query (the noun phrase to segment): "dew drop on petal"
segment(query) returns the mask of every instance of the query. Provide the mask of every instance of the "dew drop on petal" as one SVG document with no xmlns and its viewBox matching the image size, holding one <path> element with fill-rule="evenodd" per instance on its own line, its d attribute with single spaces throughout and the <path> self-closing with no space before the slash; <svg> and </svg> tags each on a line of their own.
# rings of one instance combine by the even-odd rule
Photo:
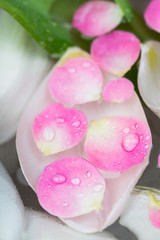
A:
<svg viewBox="0 0 160 240">
<path fill-rule="evenodd" d="M 80 179 L 75 177 L 76 178 L 74 178 L 71 180 L 72 184 L 77 185 L 81 184 L 80 183 Z"/>
<path fill-rule="evenodd" d="M 57 122 L 60 123 L 64 123 L 64 119 L 62 118 L 57 118 Z"/>
<path fill-rule="evenodd" d="M 93 190 L 96 192 L 98 192 L 102 190 L 103 189 L 103 185 L 101 184 L 96 184 L 95 186 L 94 184 Z"/>
<path fill-rule="evenodd" d="M 52 141 L 55 135 L 55 133 L 53 129 L 54 128 L 49 127 L 45 127 L 43 131 L 43 138 L 47 141 Z"/>
<path fill-rule="evenodd" d="M 139 142 L 139 136 L 136 134 L 129 134 L 123 137 L 122 145 L 124 149 L 124 150 L 129 151 L 129 152 L 134 150 L 138 144 Z"/>
<path fill-rule="evenodd" d="M 124 128 L 123 131 L 125 133 L 129 133 L 130 131 L 130 129 L 128 128 Z"/>
<path fill-rule="evenodd" d="M 75 121 L 77 122 L 73 122 L 72 125 L 72 126 L 77 127 L 81 126 L 80 125 L 80 121 Z"/>
<path fill-rule="evenodd" d="M 65 202 L 63 204 L 62 202 L 62 206 L 66 207 L 69 206 L 69 203 Z"/>
<path fill-rule="evenodd" d="M 87 170 L 86 175 L 88 178 L 91 177 L 91 173 L 92 172 L 88 171 Z"/>
<path fill-rule="evenodd" d="M 61 184 L 65 182 L 66 181 L 66 177 L 63 175 L 57 174 L 55 175 L 54 175 L 52 179 L 54 183 Z"/>
</svg>

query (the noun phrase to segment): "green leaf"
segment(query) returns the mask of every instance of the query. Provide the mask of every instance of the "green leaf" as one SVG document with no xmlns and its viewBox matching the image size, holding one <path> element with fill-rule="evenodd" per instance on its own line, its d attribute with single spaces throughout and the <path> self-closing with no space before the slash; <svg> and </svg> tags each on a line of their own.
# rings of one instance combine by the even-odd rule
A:
<svg viewBox="0 0 160 240">
<path fill-rule="evenodd" d="M 59 57 L 69 46 L 73 45 L 72 39 L 70 34 L 66 28 L 52 19 L 49 12 L 55 0 L 19 0 L 0 0 L 0 7 L 9 13 L 16 19 L 20 22 L 20 23 L 37 41 L 40 45 L 44 48 L 52 55 Z"/>
</svg>

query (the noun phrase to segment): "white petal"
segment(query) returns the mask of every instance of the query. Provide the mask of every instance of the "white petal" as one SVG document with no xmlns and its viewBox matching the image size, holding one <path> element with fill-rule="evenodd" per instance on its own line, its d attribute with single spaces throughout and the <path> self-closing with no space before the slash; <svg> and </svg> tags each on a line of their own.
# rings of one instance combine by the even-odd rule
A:
<svg viewBox="0 0 160 240">
<path fill-rule="evenodd" d="M 54 217 L 49 216 L 49 215 L 34 211 L 29 210 L 27 211 L 28 219 L 28 226 L 26 230 L 22 235 L 22 240 L 50 240 L 63 240 L 61 239 L 70 240 L 72 239 L 75 240 L 117 240 L 111 234 L 106 231 L 102 232 L 103 233 L 91 234 L 82 234 L 71 229 L 63 224 L 61 221 Z"/>
<path fill-rule="evenodd" d="M 45 166 L 49 165 L 50 163 L 59 158 L 65 156 L 80 156 L 86 158 L 84 151 L 84 139 L 76 146 L 70 149 L 51 156 L 44 157 L 36 147 L 32 134 L 31 127 L 35 116 L 45 108 L 52 100 L 48 93 L 48 82 L 50 75 L 48 75 L 35 94 L 28 105 L 21 119 L 17 134 L 17 150 L 21 166 L 25 176 L 30 186 L 35 190 L 38 179 Z M 73 228 L 80 231 L 89 233 L 103 230 L 114 222 L 119 216 L 124 207 L 125 204 L 130 193 L 146 167 L 149 161 L 149 153 L 144 159 L 143 163 L 139 165 L 136 165 L 119 175 L 114 177 L 106 176 L 106 190 L 102 210 L 93 212 L 78 217 L 62 220 Z M 85 104 L 77 105 L 75 107 L 84 112 L 88 118 L 88 122 L 99 119 L 100 117 L 115 116 L 129 116 L 136 117 L 148 124 L 143 110 L 139 100 L 135 92 L 134 92 L 130 99 L 120 104 L 113 103 L 109 103 L 105 101 L 99 102 L 93 102 Z"/>
<path fill-rule="evenodd" d="M 148 216 L 149 193 L 150 192 L 152 191 L 152 188 L 146 188 L 140 187 L 140 191 L 139 189 L 135 189 L 130 196 L 130 197 L 120 218 L 120 224 L 126 227 L 130 230 L 137 236 L 139 240 L 149 240 L 153 239 L 157 240 L 160 239 L 160 230 L 154 227 L 151 223 Z M 153 189 L 155 198 L 160 200 L 160 194 L 157 190 Z M 155 190 L 158 192 L 156 194 Z"/>
<path fill-rule="evenodd" d="M 10 16 L 2 10 L 0 8 L 0 27 L 1 31 L 0 40 L 0 119 L 0 144 L 12 137 L 15 133 L 19 118 L 24 108 L 24 107 L 38 85 L 44 77 L 50 68 L 51 62 L 48 58 L 47 54 L 38 46 L 36 42 L 30 38 L 25 30 Z"/>
<path fill-rule="evenodd" d="M 21 200 L 19 195 L 11 179 L 3 167 L 1 163 L 0 164 L 0 239 L 7 240 L 20 240 L 21 233 L 24 228 L 25 217 L 24 208 L 24 207 Z"/>
<path fill-rule="evenodd" d="M 160 42 L 152 41 L 148 41 L 148 42 L 142 45 L 141 48 L 142 51 L 141 56 L 139 68 L 138 78 L 138 82 L 139 90 L 144 101 L 148 107 L 160 117 Z"/>
</svg>

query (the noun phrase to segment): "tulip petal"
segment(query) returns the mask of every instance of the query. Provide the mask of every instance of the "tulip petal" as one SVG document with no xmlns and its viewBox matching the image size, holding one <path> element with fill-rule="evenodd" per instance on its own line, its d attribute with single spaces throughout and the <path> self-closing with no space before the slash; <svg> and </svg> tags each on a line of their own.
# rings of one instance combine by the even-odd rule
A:
<svg viewBox="0 0 160 240">
<path fill-rule="evenodd" d="M 148 152 L 148 149 L 151 143 L 151 134 L 149 129 L 143 122 L 136 118 L 113 116 L 115 117 L 101 118 L 97 121 L 92 121 L 90 127 L 88 128 L 84 146 L 87 157 L 90 162 L 96 167 L 106 171 L 112 171 L 114 172 L 123 171 L 131 167 L 136 164 L 142 163 L 144 159 Z"/>
<path fill-rule="evenodd" d="M 144 16 L 145 20 L 149 27 L 156 31 L 160 33 L 160 13 L 159 15 L 160 11 L 160 0 L 152 0 L 148 5 L 145 11 Z"/>
<path fill-rule="evenodd" d="M 109 102 L 113 102 L 120 103 L 124 101 L 125 101 L 130 98 L 134 90 L 134 84 L 133 86 L 132 82 L 125 78 L 118 78 L 118 79 L 108 82 L 103 89 L 102 95 L 105 100 Z"/>
<path fill-rule="evenodd" d="M 85 35 L 87 36 L 91 36 L 92 37 L 101 35 L 112 30 L 117 26 L 119 25 L 123 17 L 123 13 L 118 5 L 114 3 L 107 1 L 90 1 L 80 6 L 76 11 L 73 18 L 72 25 L 72 26 L 76 28 Z"/>
<path fill-rule="evenodd" d="M 30 101 L 21 119 L 18 130 L 16 140 L 17 150 L 22 170 L 30 186 L 35 190 L 38 179 L 46 166 L 56 160 L 66 156 L 78 156 L 86 159 L 84 148 L 84 139 L 77 145 L 72 148 L 56 154 L 45 157 L 42 155 L 35 145 L 31 129 L 33 121 L 36 115 L 52 102 L 52 101 L 48 93 L 48 81 L 52 73 L 50 73 L 46 78 Z M 102 204 L 102 209 L 99 211 L 94 211 L 90 213 L 75 217 L 64 219 L 62 219 L 66 224 L 79 231 L 88 233 L 101 231 L 114 222 L 119 217 L 131 191 L 142 174 L 149 162 L 149 151 L 148 153 L 143 162 L 130 168 L 123 172 L 117 174 L 112 177 L 111 174 L 105 174 L 106 189 L 104 193 L 104 198 Z M 104 100 L 92 102 L 89 103 L 76 105 L 75 108 L 83 112 L 87 117 L 89 123 L 93 120 L 97 120 L 104 117 L 116 116 L 137 117 L 148 126 L 148 124 L 141 104 L 135 92 L 133 92 L 132 96 L 126 101 L 120 104 L 111 103 Z M 84 52 L 71 47 L 57 64 L 59 66 L 64 60 L 77 55 L 81 57 L 80 55 L 84 56 Z M 107 83 L 107 78 L 103 80 Z M 148 149 L 151 150 L 151 144 Z"/>
<path fill-rule="evenodd" d="M 45 168 L 39 178 L 36 189 L 37 195 L 40 203 L 43 208 L 51 214 L 57 216 L 65 218 L 74 217 L 80 215 L 85 214 L 92 211 L 101 209 L 101 201 L 102 203 L 105 188 L 105 184 L 104 180 L 102 176 L 96 168 L 86 160 L 82 158 L 74 156 L 69 156 L 62 158 L 55 161 L 46 167 Z"/>
<path fill-rule="evenodd" d="M 103 36 L 101 36 L 93 41 L 91 47 L 91 55 L 94 60 L 105 70 L 120 77 L 124 75 L 131 67 L 136 61 L 138 58 L 140 51 L 140 42 L 137 37 L 133 34 L 129 32 L 121 31 L 114 31 L 111 33 L 107 34 Z"/>
<path fill-rule="evenodd" d="M 72 239 L 77 240 L 115 240 L 117 239 L 113 237 L 113 235 L 106 231 L 100 232 L 102 233 L 92 234 L 82 234 L 71 229 L 66 226 L 60 221 L 57 218 L 49 216 L 49 215 L 31 210 L 27 210 L 28 222 L 28 226 L 26 230 L 23 234 L 23 240 L 51 240 L 55 239 L 57 240 L 61 240 L 63 239 L 68 240 Z"/>
<path fill-rule="evenodd" d="M 149 211 L 148 209 L 149 218 L 153 226 L 160 229 L 160 204 L 155 198 L 152 192 L 150 194 Z"/>
<path fill-rule="evenodd" d="M 130 196 L 128 201 L 122 214 L 120 218 L 120 224 L 126 227 L 131 231 L 137 236 L 139 240 L 150 240 L 154 238 L 155 239 L 160 239 L 160 230 L 152 225 L 148 215 L 148 208 L 150 200 L 150 193 L 152 190 L 155 197 L 156 195 L 156 199 L 160 200 L 160 192 L 156 189 L 149 188 L 143 187 L 137 187 L 139 188 L 135 188 L 135 189 Z"/>
<path fill-rule="evenodd" d="M 159 69 L 160 63 L 160 43 L 155 41 L 149 41 L 142 45 L 142 50 L 139 68 L 138 77 L 138 84 L 139 90 L 144 101 L 149 108 L 153 111 L 160 117 L 160 83 L 159 79 L 160 73 L 160 67 Z"/>
<path fill-rule="evenodd" d="M 20 239 L 21 233 L 24 228 L 25 223 L 24 222 L 24 207 L 21 200 L 19 195 L 12 181 L 7 173 L 3 167 L 1 163 L 0 164 L 0 235 L 1 239 L 10 240 L 15 240 Z"/>
<path fill-rule="evenodd" d="M 7 13 L 0 9 L 0 27 L 1 31 L 0 44 L 1 47 L 0 52 L 0 74 L 1 78 L 0 83 L 0 114 L 1 118 L 0 125 L 0 144 L 8 140 L 15 134 L 18 122 L 21 114 L 28 100 L 32 95 L 35 90 L 44 77 L 48 72 L 50 68 L 52 63 L 49 59 L 47 55 L 41 47 L 31 39 L 23 28 Z"/>
<path fill-rule="evenodd" d="M 50 154 L 53 154 L 58 152 L 63 151 L 76 145 L 81 141 L 86 132 L 87 126 L 87 119 L 84 113 L 73 108 L 65 108 L 62 104 L 58 103 L 52 103 L 35 118 L 32 128 L 34 139 L 38 148 L 39 148 L 42 153 L 46 156 Z"/>
<path fill-rule="evenodd" d="M 63 66 L 62 66 L 55 69 L 50 79 L 49 84 L 49 90 L 51 94 L 52 97 L 64 103 L 73 104 L 79 104 L 87 102 L 94 101 L 100 99 L 100 95 L 103 81 L 101 71 L 97 65 L 94 61 L 88 58 L 76 58 L 68 60 Z"/>
</svg>

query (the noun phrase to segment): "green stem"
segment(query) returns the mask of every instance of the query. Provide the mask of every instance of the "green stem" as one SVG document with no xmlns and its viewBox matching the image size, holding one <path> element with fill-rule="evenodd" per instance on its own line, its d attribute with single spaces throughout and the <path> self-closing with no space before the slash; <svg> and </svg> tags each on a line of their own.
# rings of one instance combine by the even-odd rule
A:
<svg viewBox="0 0 160 240">
<path fill-rule="evenodd" d="M 119 6 L 123 12 L 128 22 L 131 27 L 131 29 L 143 43 L 144 42 L 148 40 L 156 40 L 160 41 L 160 35 L 152 30 L 148 28 L 144 20 L 136 11 L 129 2 L 128 0 L 115 0 L 115 1 Z"/>
</svg>

